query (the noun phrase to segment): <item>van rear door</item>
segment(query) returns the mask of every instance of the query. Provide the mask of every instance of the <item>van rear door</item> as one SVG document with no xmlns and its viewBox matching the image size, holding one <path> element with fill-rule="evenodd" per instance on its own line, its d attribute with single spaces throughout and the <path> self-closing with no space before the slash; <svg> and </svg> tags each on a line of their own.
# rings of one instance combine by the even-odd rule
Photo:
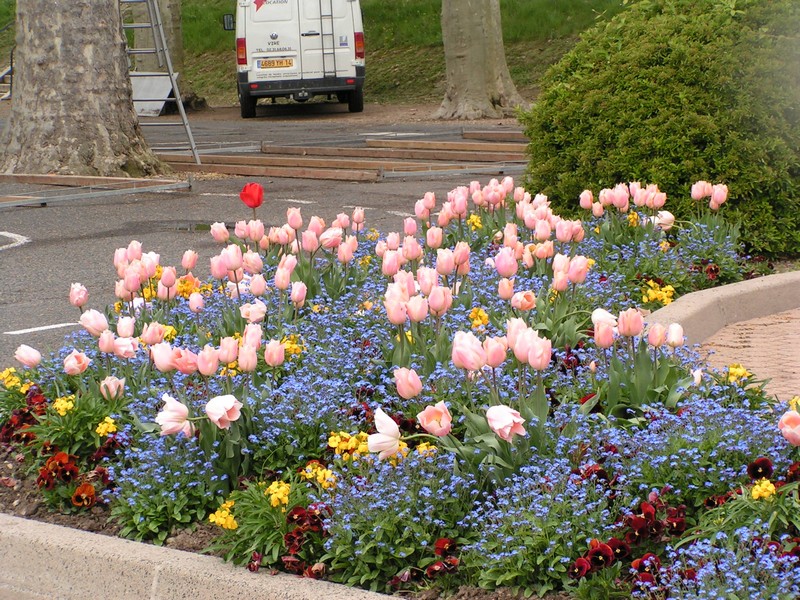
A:
<svg viewBox="0 0 800 600">
<path fill-rule="evenodd" d="M 355 69 L 352 63 L 355 55 L 352 9 L 353 3 L 347 0 L 300 0 L 300 40 L 304 79 L 315 79 L 341 77 L 351 77 L 355 75 Z"/>
<path fill-rule="evenodd" d="M 300 37 L 298 0 L 253 0 L 249 8 L 250 12 L 246 34 L 248 50 L 252 66 L 251 81 L 279 79 L 300 79 L 303 67 L 302 61 Z"/>
</svg>

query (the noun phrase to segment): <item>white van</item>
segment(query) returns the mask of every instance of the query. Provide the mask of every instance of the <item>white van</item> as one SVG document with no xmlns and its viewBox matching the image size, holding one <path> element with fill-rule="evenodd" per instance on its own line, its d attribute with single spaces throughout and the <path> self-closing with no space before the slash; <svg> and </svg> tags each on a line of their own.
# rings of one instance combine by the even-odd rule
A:
<svg viewBox="0 0 800 600">
<path fill-rule="evenodd" d="M 361 112 L 363 108 L 363 87 L 365 72 L 365 50 L 360 0 L 237 0 L 235 24 L 238 80 L 238 92 L 242 118 L 255 117 L 257 99 L 283 97 L 303 102 L 317 95 L 336 96 L 339 101 L 348 103 L 350 112 Z M 226 29 L 233 25 L 229 17 L 226 21 Z"/>
</svg>

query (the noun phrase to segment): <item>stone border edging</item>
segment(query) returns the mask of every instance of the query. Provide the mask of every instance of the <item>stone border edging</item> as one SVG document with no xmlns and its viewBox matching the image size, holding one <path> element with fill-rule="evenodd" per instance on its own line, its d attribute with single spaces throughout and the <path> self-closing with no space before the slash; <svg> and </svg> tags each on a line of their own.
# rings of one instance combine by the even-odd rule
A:
<svg viewBox="0 0 800 600">
<path fill-rule="evenodd" d="M 199 600 L 224 598 L 228 600 L 378 600 L 387 596 L 328 582 L 301 578 L 286 574 L 254 574 L 216 558 L 82 531 L 7 515 L 0 515 L 0 597 L 18 600 L 77 600 L 99 594 L 118 600 L 171 600 L 186 599 Z M 702 342 L 727 325 L 800 307 L 800 271 L 768 276 L 688 294 L 647 316 L 647 323 L 681 323 L 689 344 Z"/>
<path fill-rule="evenodd" d="M 682 325 L 688 344 L 702 343 L 724 327 L 728 325 L 790 310 L 800 307 L 800 270 L 786 273 L 772 275 L 691 293 L 680 297 L 670 304 L 648 315 L 645 320 L 649 324 L 660 323 L 666 326 L 672 323 L 678 323 Z"/>
<path fill-rule="evenodd" d="M 180 599 L 213 600 L 379 600 L 388 596 L 328 582 L 298 577 L 282 573 L 271 576 L 267 571 L 255 574 L 217 558 L 166 548 L 6 515 L 0 513 L 0 598 L 19 600 L 80 600 L 93 597 L 112 598 L 116 600 L 176 600 Z"/>
</svg>

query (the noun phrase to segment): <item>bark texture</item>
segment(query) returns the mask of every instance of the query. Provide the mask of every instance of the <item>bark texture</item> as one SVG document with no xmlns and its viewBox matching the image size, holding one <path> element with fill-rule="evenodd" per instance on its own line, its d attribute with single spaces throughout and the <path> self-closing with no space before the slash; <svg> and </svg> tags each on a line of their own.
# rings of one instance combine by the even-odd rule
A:
<svg viewBox="0 0 800 600">
<path fill-rule="evenodd" d="M 515 107 L 525 104 L 512 81 L 506 62 L 503 43 L 499 0 L 443 0 L 441 18 L 446 66 L 446 91 L 442 104 L 434 116 L 444 119 L 473 119 L 487 117 L 497 118 L 512 113 Z"/>
<path fill-rule="evenodd" d="M 6 127 L 0 138 L 0 173 L 19 173 L 87 174 L 105 176 L 140 176 L 162 172 L 163 166 L 146 144 L 133 108 L 126 55 L 117 0 L 74 0 L 70 2 L 46 0 L 17 0 L 17 28 L 12 107 Z"/>
</svg>

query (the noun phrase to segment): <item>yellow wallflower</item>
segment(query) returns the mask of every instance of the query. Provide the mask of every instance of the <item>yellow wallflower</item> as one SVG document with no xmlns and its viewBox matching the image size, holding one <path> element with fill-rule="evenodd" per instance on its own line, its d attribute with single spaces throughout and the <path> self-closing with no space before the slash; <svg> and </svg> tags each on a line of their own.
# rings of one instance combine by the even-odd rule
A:
<svg viewBox="0 0 800 600">
<path fill-rule="evenodd" d="M 10 367 L 0 372 L 0 381 L 6 389 L 15 389 L 21 387 L 21 379 L 17 376 L 15 367 Z"/>
<path fill-rule="evenodd" d="M 53 409 L 62 417 L 68 412 L 74 408 L 74 404 L 75 394 L 66 396 L 60 397 L 54 400 L 52 404 Z"/>
<path fill-rule="evenodd" d="M 628 213 L 627 219 L 629 227 L 637 227 L 640 221 L 639 214 L 634 211 Z"/>
<path fill-rule="evenodd" d="M 117 431 L 117 428 L 114 420 L 110 417 L 106 417 L 97 427 L 95 431 L 99 436 L 104 437 L 108 435 Z"/>
<path fill-rule="evenodd" d="M 416 452 L 421 455 L 426 457 L 435 455 L 437 448 L 428 442 L 423 442 L 418 444 L 416 448 Z"/>
<path fill-rule="evenodd" d="M 291 484 L 281 481 L 273 481 L 265 491 L 264 494 L 270 497 L 270 503 L 272 507 L 277 507 L 282 505 L 286 506 L 288 503 L 289 494 L 291 490 Z"/>
<path fill-rule="evenodd" d="M 238 528 L 238 524 L 235 519 L 231 510 L 234 505 L 234 500 L 229 500 L 222 504 L 217 511 L 209 515 L 209 521 L 213 524 L 215 524 L 225 529 L 234 530 Z"/>
<path fill-rule="evenodd" d="M 473 329 L 482 329 L 488 324 L 489 320 L 488 314 L 481 308 L 476 307 L 471 310 L 469 315 L 472 325 L 471 325 Z"/>
<path fill-rule="evenodd" d="M 371 228 L 365 235 L 366 239 L 370 241 L 377 241 L 380 235 L 377 229 Z"/>
<path fill-rule="evenodd" d="M 284 346 L 286 353 L 290 355 L 290 357 L 298 356 L 305 350 L 305 346 L 301 337 L 296 334 L 290 334 L 289 336 L 285 336 L 281 341 Z"/>
<path fill-rule="evenodd" d="M 643 303 L 658 303 L 662 305 L 668 305 L 673 301 L 675 291 L 673 286 L 669 285 L 662 286 L 652 280 L 647 280 L 645 289 L 643 287 Z"/>
<path fill-rule="evenodd" d="M 670 243 L 666 240 L 662 240 L 659 245 L 659 249 L 663 252 L 667 252 L 671 247 Z"/>
<path fill-rule="evenodd" d="M 475 231 L 482 228 L 482 223 L 481 219 L 479 215 L 472 213 L 468 218 L 466 222 L 468 226 L 472 229 L 470 230 Z"/>
<path fill-rule="evenodd" d="M 744 367 L 740 364 L 736 363 L 732 364 L 728 367 L 728 374 L 727 378 L 730 383 L 735 383 L 741 380 L 753 375 Z"/>
<path fill-rule="evenodd" d="M 170 325 L 164 325 L 164 336 L 163 340 L 168 342 L 173 341 L 177 334 L 176 328 Z"/>
<path fill-rule="evenodd" d="M 776 489 L 773 483 L 766 478 L 762 478 L 751 488 L 751 495 L 753 499 L 767 499 L 775 493 Z"/>
<path fill-rule="evenodd" d="M 360 432 L 353 436 L 347 432 L 341 431 L 337 433 L 332 432 L 328 440 L 328 446 L 345 461 L 352 459 L 357 460 L 364 456 L 368 455 L 368 443 L 367 445 L 368 434 L 364 432 Z"/>
<path fill-rule="evenodd" d="M 358 265 L 363 268 L 367 267 L 371 264 L 373 257 L 372 255 L 365 255 L 358 260 Z"/>
<path fill-rule="evenodd" d="M 797 395 L 792 397 L 789 401 L 789 409 L 792 410 L 797 411 L 798 407 L 799 404 L 800 406 L 800 396 L 797 396 Z"/>
<path fill-rule="evenodd" d="M 317 461 L 312 461 L 300 472 L 300 476 L 305 480 L 315 482 L 324 489 L 329 489 L 335 487 L 336 483 L 336 476 L 332 471 Z"/>
</svg>

